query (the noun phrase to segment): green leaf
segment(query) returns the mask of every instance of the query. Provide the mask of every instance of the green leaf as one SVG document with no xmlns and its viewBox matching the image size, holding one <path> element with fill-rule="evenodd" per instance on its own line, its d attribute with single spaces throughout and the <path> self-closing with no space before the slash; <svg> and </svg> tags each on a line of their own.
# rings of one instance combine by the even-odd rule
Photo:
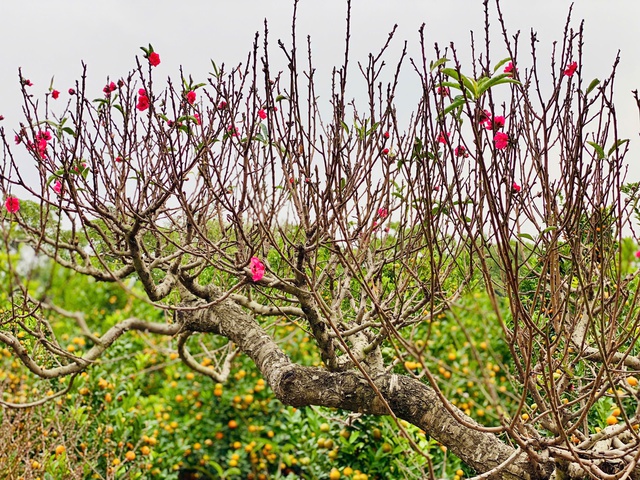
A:
<svg viewBox="0 0 640 480">
<path fill-rule="evenodd" d="M 535 242 L 535 240 L 533 236 L 527 233 L 522 233 L 518 234 L 518 237 L 524 238 Z"/>
<path fill-rule="evenodd" d="M 622 145 L 628 142 L 630 140 L 628 139 L 618 139 L 614 144 L 609 150 L 607 154 L 607 158 L 608 157 Z"/>
<path fill-rule="evenodd" d="M 586 90 L 585 95 L 588 95 L 600 82 L 601 81 L 597 78 L 595 78 L 589 85 Z"/>
<path fill-rule="evenodd" d="M 71 128 L 69 127 L 66 127 L 62 128 L 62 131 L 75 137 L 76 135 L 75 131 Z"/>
<path fill-rule="evenodd" d="M 462 106 L 465 102 L 465 101 L 464 97 L 458 95 L 450 105 L 443 110 L 442 115 L 446 115 L 455 109 Z"/>
<path fill-rule="evenodd" d="M 507 57 L 496 64 L 493 71 L 495 72 L 508 62 L 513 60 L 510 58 L 512 57 Z"/>
<path fill-rule="evenodd" d="M 278 95 L 275 100 L 277 102 L 281 102 L 283 100 L 288 100 L 288 98 L 282 95 Z"/>
<path fill-rule="evenodd" d="M 215 62 L 211 59 L 211 62 L 214 72 L 209 72 L 209 73 L 217 78 L 219 78 L 221 74 Z"/>
<path fill-rule="evenodd" d="M 450 60 L 445 57 L 443 57 L 434 62 L 432 61 L 430 64 L 430 71 L 433 71 Z"/>
<path fill-rule="evenodd" d="M 438 85 L 440 86 L 444 86 L 454 88 L 460 90 L 462 90 L 460 85 L 459 83 L 451 82 L 443 82 Z"/>
<path fill-rule="evenodd" d="M 550 226 L 546 228 L 541 232 L 543 234 L 548 233 L 548 232 L 557 230 L 558 227 L 556 226 Z"/>
<path fill-rule="evenodd" d="M 370 129 L 366 131 L 365 136 L 369 136 L 370 135 L 376 130 L 379 125 L 379 122 L 377 122 L 373 124 Z"/>
<path fill-rule="evenodd" d="M 347 133 L 347 134 L 351 133 L 349 131 L 349 128 L 347 124 L 343 121 L 342 120 L 341 125 L 343 128 Z"/>
<path fill-rule="evenodd" d="M 489 89 L 494 86 L 507 83 L 520 84 L 518 80 L 511 78 L 509 74 L 500 74 L 496 76 L 485 80 L 487 81 L 482 82 L 482 86 L 478 81 L 478 96 L 480 96 Z"/>
<path fill-rule="evenodd" d="M 586 142 L 590 145 L 595 149 L 598 155 L 599 159 L 603 159 L 606 158 L 604 151 L 604 148 L 598 144 L 594 142 Z"/>
<path fill-rule="evenodd" d="M 477 84 L 474 80 L 467 77 L 463 75 L 458 73 L 456 69 L 446 68 L 441 71 L 446 75 L 460 81 L 465 87 L 468 91 L 470 96 L 474 99 L 478 98 L 477 97 Z"/>
</svg>

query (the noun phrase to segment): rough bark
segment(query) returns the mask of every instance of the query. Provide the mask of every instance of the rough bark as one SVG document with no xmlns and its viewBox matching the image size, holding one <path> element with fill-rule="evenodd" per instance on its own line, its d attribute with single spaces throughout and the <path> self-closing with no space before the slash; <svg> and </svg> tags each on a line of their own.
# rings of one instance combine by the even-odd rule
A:
<svg viewBox="0 0 640 480">
<path fill-rule="evenodd" d="M 225 301 L 201 310 L 189 310 L 179 313 L 179 320 L 187 330 L 219 334 L 230 339 L 253 360 L 273 390 L 277 398 L 285 404 L 298 407 L 314 405 L 336 408 L 373 415 L 385 415 L 389 413 L 379 395 L 359 371 L 332 372 L 320 367 L 310 367 L 294 364 L 252 317 L 231 301 Z M 462 424 L 449 412 L 433 389 L 417 380 L 406 376 L 394 374 L 385 374 L 374 378 L 374 384 L 398 418 L 403 419 L 418 427 L 448 448 L 466 463 L 479 472 L 487 472 L 501 465 L 516 453 L 516 449 L 506 444 L 494 434 L 472 429 Z M 531 462 L 523 452 L 506 467 L 488 478 L 515 480 L 532 480 L 548 478 L 550 471 L 549 465 L 541 467 Z M 476 425 L 475 421 L 458 410 L 457 414 L 466 422 Z"/>
</svg>

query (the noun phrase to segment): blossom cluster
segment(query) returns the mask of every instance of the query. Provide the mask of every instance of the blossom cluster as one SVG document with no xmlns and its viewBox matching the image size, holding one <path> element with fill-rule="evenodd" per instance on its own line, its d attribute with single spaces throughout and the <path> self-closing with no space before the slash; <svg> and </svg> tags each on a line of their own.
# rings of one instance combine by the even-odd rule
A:
<svg viewBox="0 0 640 480">
<path fill-rule="evenodd" d="M 136 106 L 136 107 L 139 111 L 143 111 L 149 108 L 150 102 L 149 97 L 148 97 L 145 89 L 140 89 L 138 92 L 139 97 L 138 98 L 138 102 Z"/>
</svg>

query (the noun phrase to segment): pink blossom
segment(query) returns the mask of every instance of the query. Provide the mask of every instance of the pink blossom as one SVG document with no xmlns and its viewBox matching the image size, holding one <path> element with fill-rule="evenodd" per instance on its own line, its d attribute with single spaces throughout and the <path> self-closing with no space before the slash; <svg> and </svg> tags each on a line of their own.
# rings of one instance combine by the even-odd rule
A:
<svg viewBox="0 0 640 480">
<path fill-rule="evenodd" d="M 16 144 L 16 145 L 20 144 L 22 140 L 20 136 L 21 135 L 15 135 L 14 140 Z"/>
<path fill-rule="evenodd" d="M 47 156 L 46 152 L 47 144 L 46 140 L 44 139 L 40 139 L 37 144 L 38 154 L 41 158 L 46 158 Z"/>
<path fill-rule="evenodd" d="M 225 101 L 220 101 L 218 105 L 218 109 L 225 109 L 227 106 L 227 102 Z"/>
<path fill-rule="evenodd" d="M 569 77 L 573 76 L 576 71 L 578 66 L 576 61 L 573 62 L 571 62 L 564 71 L 563 70 L 564 75 Z"/>
<path fill-rule="evenodd" d="M 260 119 L 264 119 L 263 120 L 267 118 L 267 114 L 265 110 L 264 109 L 260 109 L 258 112 L 258 117 L 259 115 Z"/>
<path fill-rule="evenodd" d="M 461 146 L 457 146 L 454 150 L 454 155 L 457 157 L 462 157 L 466 158 L 469 156 L 467 152 L 466 153 L 466 149 L 464 146 L 460 145 Z"/>
<path fill-rule="evenodd" d="M 385 139 L 388 139 L 390 136 L 390 134 L 387 130 L 383 135 Z"/>
<path fill-rule="evenodd" d="M 382 219 L 386 218 L 388 215 L 388 211 L 387 209 L 383 207 L 378 210 L 378 216 Z"/>
<path fill-rule="evenodd" d="M 384 155 L 388 155 L 389 154 L 389 150 L 388 148 L 384 148 L 382 151 L 383 156 Z"/>
<path fill-rule="evenodd" d="M 503 116 L 496 116 L 492 118 L 494 119 L 488 119 L 484 122 L 485 124 L 485 128 L 489 130 L 499 129 L 505 126 L 505 117 Z"/>
<path fill-rule="evenodd" d="M 20 208 L 19 200 L 17 198 L 13 197 L 7 197 L 6 201 L 5 202 L 5 206 L 6 210 L 10 213 L 16 213 Z"/>
<path fill-rule="evenodd" d="M 121 156 L 117 156 L 115 159 L 115 162 L 120 163 L 124 160 L 123 159 Z"/>
<path fill-rule="evenodd" d="M 508 135 L 503 132 L 499 132 L 495 134 L 494 138 L 494 142 L 496 149 L 501 150 L 507 147 L 509 139 Z"/>
<path fill-rule="evenodd" d="M 148 58 L 150 65 L 155 67 L 157 66 L 161 63 L 159 54 L 155 52 L 151 52 L 148 57 Z"/>
<path fill-rule="evenodd" d="M 233 136 L 235 136 L 234 137 L 239 135 L 239 131 L 238 127 L 235 127 L 232 125 L 228 127 L 227 131 L 228 135 Z"/>
<path fill-rule="evenodd" d="M 486 124 L 487 121 L 491 121 L 490 120 L 492 116 L 490 112 L 486 109 L 478 113 L 478 123 L 481 124 Z"/>
<path fill-rule="evenodd" d="M 186 95 L 187 100 L 189 104 L 193 105 L 196 99 L 196 95 L 195 91 L 191 90 Z"/>
<path fill-rule="evenodd" d="M 250 263 L 250 267 L 252 275 L 252 280 L 255 282 L 260 281 L 263 277 L 265 273 L 265 265 L 261 261 L 261 260 L 256 257 L 251 257 Z"/>
<path fill-rule="evenodd" d="M 636 258 L 640 259 L 640 250 L 636 252 L 635 255 Z"/>
<path fill-rule="evenodd" d="M 516 70 L 514 66 L 512 61 L 510 61 L 506 66 L 503 71 L 504 73 L 509 74 L 512 78 L 516 72 Z"/>
<path fill-rule="evenodd" d="M 444 97 L 445 96 L 449 96 L 450 94 L 450 89 L 445 86 L 438 86 L 436 91 L 437 91 L 438 94 Z"/>
<path fill-rule="evenodd" d="M 200 125 L 201 122 L 200 117 L 198 113 L 194 113 L 193 116 L 195 119 L 196 120 L 196 124 Z"/>
<path fill-rule="evenodd" d="M 59 180 L 54 183 L 53 190 L 59 195 L 61 194 L 62 190 L 62 185 L 60 181 Z"/>
<path fill-rule="evenodd" d="M 513 182 L 512 189 L 514 193 L 519 193 L 521 190 L 521 186 L 515 182 Z"/>
<path fill-rule="evenodd" d="M 28 79 L 23 79 L 22 82 L 23 85 L 26 86 L 33 86 L 33 83 Z"/>
<path fill-rule="evenodd" d="M 103 89 L 103 93 L 105 93 L 105 96 L 109 97 L 111 92 L 115 91 L 117 88 L 116 84 L 113 82 L 108 83 Z"/>
<path fill-rule="evenodd" d="M 149 108 L 150 102 L 145 89 L 140 89 L 138 93 L 139 93 L 138 103 L 137 103 L 136 107 L 139 111 L 143 111 Z"/>
<path fill-rule="evenodd" d="M 59 91 L 54 89 L 51 93 L 52 97 L 54 100 L 58 99 L 60 93 Z"/>
<path fill-rule="evenodd" d="M 438 138 L 438 142 L 444 144 L 448 142 L 448 137 L 450 137 L 451 133 L 441 132 Z"/>
<path fill-rule="evenodd" d="M 50 132 L 45 130 L 40 130 L 36 135 L 36 140 L 40 142 L 40 141 L 44 141 L 45 143 L 53 138 Z"/>
<path fill-rule="evenodd" d="M 75 91 L 73 88 L 69 88 L 68 92 L 70 96 L 71 95 L 75 95 L 76 92 Z"/>
</svg>

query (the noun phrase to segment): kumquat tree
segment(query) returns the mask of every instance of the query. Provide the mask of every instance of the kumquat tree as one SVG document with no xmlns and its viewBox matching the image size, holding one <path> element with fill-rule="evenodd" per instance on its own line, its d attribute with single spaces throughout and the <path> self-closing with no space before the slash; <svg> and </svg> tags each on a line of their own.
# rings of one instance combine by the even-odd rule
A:
<svg viewBox="0 0 640 480">
<path fill-rule="evenodd" d="M 405 50 L 388 67 L 393 31 L 380 50 L 359 63 L 350 57 L 348 22 L 344 63 L 332 71 L 330 95 L 317 91 L 310 41 L 300 49 L 294 19 L 291 40 L 271 49 L 266 23 L 246 61 L 233 68 L 213 64 L 210 79 L 159 80 L 160 53 L 148 46 L 129 75 L 108 79 L 101 94 L 87 87 L 87 70 L 72 89 L 51 87 L 42 96 L 21 71 L 24 117 L 13 127 L 3 124 L 0 302 L 2 478 L 347 478 L 640 479 L 640 390 L 640 266 L 634 234 L 639 218 L 640 183 L 627 179 L 628 140 L 619 137 L 613 97 L 616 65 L 598 81 L 583 77 L 583 26 L 573 29 L 570 19 L 547 64 L 539 60 L 535 33 L 528 42 L 509 34 L 498 4 L 491 10 L 486 0 L 484 42 L 471 41 L 473 61 L 462 63 L 454 46 L 427 48 L 423 28 L 418 32 L 422 56 L 410 59 Z M 406 69 L 420 81 L 422 92 L 410 118 L 399 115 L 396 103 Z M 501 46 L 489 42 L 489 19 L 493 15 L 504 36 Z M 353 76 L 366 83 L 366 90 L 350 91 Z M 273 65 L 284 59 L 286 68 L 277 72 Z"/>
</svg>

